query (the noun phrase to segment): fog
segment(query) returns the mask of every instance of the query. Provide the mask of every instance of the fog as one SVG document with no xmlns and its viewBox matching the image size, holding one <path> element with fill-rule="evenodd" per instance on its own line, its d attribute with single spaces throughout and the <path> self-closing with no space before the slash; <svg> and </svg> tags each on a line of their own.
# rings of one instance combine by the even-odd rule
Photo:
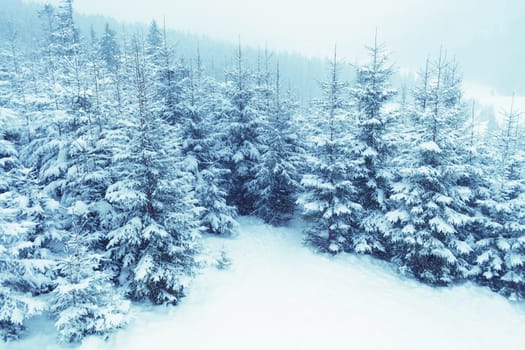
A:
<svg viewBox="0 0 525 350">
<path fill-rule="evenodd" d="M 441 0 L 437 1 L 419 0 L 359 0 L 325 0 L 321 1 L 281 0 L 250 1 L 242 0 L 157 0 L 139 1 L 117 0 L 74 0 L 75 11 L 86 14 L 103 14 L 126 22 L 148 22 L 155 19 L 161 23 L 165 19 L 167 27 L 198 34 L 229 42 L 237 42 L 239 36 L 243 44 L 268 47 L 273 50 L 298 52 L 304 55 L 321 57 L 329 54 L 336 43 L 342 57 L 350 61 L 359 61 L 364 54 L 363 45 L 372 42 L 376 28 L 381 42 L 385 42 L 393 54 L 393 59 L 401 70 L 413 71 L 422 65 L 428 55 L 437 55 L 441 46 L 457 58 L 463 68 L 465 79 L 494 87 L 506 93 L 512 91 L 525 92 L 521 80 L 525 73 L 525 2 L 518 0 L 489 1 L 485 0 Z"/>
</svg>

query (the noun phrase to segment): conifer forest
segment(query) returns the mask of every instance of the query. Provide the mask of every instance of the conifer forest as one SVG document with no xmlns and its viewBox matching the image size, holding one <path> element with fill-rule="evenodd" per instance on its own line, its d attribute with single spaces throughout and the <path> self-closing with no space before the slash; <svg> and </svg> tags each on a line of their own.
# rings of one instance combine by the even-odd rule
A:
<svg viewBox="0 0 525 350">
<path fill-rule="evenodd" d="M 140 30 L 105 24 L 101 30 L 81 31 L 77 25 L 73 0 L 62 0 L 58 6 L 39 5 L 36 36 L 24 34 L 24 27 L 1 20 L 0 43 L 0 337 L 7 345 L 24 336 L 29 319 L 42 315 L 53 324 L 59 343 L 78 343 L 91 334 L 103 337 L 127 325 L 130 304 L 178 305 L 189 294 L 188 287 L 206 263 L 201 242 L 211 236 L 234 240 L 239 230 L 239 218 L 250 215 L 278 228 L 300 219 L 303 244 L 317 254 L 330 257 L 342 254 L 367 255 L 386 263 L 397 273 L 437 289 L 471 282 L 520 303 L 525 297 L 525 155 L 523 115 L 513 104 L 506 107 L 501 124 L 480 133 L 474 103 L 464 97 L 461 65 L 451 52 L 439 47 L 421 64 L 413 85 L 399 85 L 397 66 L 379 32 L 363 48 L 368 59 L 355 65 L 340 59 L 336 46 L 323 66 L 323 81 L 309 81 L 318 91 L 307 97 L 295 87 L 297 72 L 290 73 L 271 50 L 246 48 L 241 41 L 229 50 L 228 63 L 204 61 L 199 50 L 183 57 L 167 34 L 165 24 L 154 21 Z M 220 264 L 231 264 L 223 253 Z"/>
</svg>

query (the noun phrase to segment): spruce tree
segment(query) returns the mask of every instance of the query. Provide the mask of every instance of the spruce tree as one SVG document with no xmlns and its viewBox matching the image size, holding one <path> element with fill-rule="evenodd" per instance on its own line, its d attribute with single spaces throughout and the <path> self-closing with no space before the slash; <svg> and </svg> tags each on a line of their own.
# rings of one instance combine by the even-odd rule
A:
<svg viewBox="0 0 525 350">
<path fill-rule="evenodd" d="M 256 107 L 252 80 L 253 76 L 246 68 L 240 44 L 239 45 L 235 59 L 235 65 L 227 75 L 226 94 L 229 104 L 229 109 L 226 113 L 228 117 L 228 133 L 226 137 L 228 152 L 226 156 L 225 163 L 231 174 L 228 189 L 228 200 L 229 204 L 236 206 L 239 214 L 244 215 L 252 214 L 256 208 L 255 204 L 257 195 L 248 186 L 255 176 L 255 168 L 259 161 L 263 147 L 260 137 L 262 120 Z"/>
<path fill-rule="evenodd" d="M 469 204 L 474 191 L 463 183 L 463 177 L 467 171 L 462 152 L 458 146 L 461 141 L 466 118 L 461 101 L 460 81 L 455 65 L 446 60 L 442 54 L 430 67 L 431 71 L 426 71 L 419 84 L 428 84 L 426 88 L 417 90 L 416 103 L 411 113 L 416 133 L 410 137 L 410 151 L 400 154 L 394 161 L 398 166 L 399 177 L 392 187 L 391 206 L 387 216 L 394 226 L 391 237 L 394 247 L 394 260 L 401 268 L 421 280 L 433 284 L 445 284 L 465 278 L 469 273 L 469 257 L 472 252 L 473 238 L 467 228 L 471 221 L 471 210 Z"/>
<path fill-rule="evenodd" d="M 39 216 L 41 209 L 38 202 L 34 200 L 38 189 L 35 182 L 31 179 L 30 170 L 25 167 L 20 160 L 15 140 L 19 139 L 22 134 L 22 126 L 16 114 L 5 113 L 10 110 L 3 109 L 0 113 L 0 340 L 8 340 L 17 339 L 25 328 L 27 319 L 42 312 L 45 308 L 44 304 L 31 297 L 48 292 L 53 286 L 52 274 L 53 262 L 52 257 L 46 254 L 45 239 L 39 236 Z"/>
<path fill-rule="evenodd" d="M 385 236 L 389 234 L 389 225 L 383 214 L 386 210 L 392 176 L 388 164 L 393 153 L 393 144 L 387 140 L 395 113 L 387 110 L 387 103 L 391 101 L 396 92 L 389 86 L 393 71 L 384 47 L 377 43 L 377 33 L 373 47 L 368 47 L 369 57 L 369 62 L 357 68 L 357 81 L 355 86 L 352 90 L 352 94 L 357 110 L 357 125 L 352 157 L 359 165 L 352 176 L 352 180 L 357 191 L 356 196 L 363 209 L 358 229 L 352 232 L 352 250 L 361 253 L 371 253 L 379 255 L 385 255 Z"/>
<path fill-rule="evenodd" d="M 56 286 L 52 293 L 50 311 L 56 320 L 55 324 L 61 341 L 73 343 L 81 341 L 87 335 L 104 335 L 126 324 L 126 315 L 128 308 L 128 303 L 123 300 L 118 292 L 114 287 L 111 274 L 106 270 L 102 269 L 103 254 L 92 252 L 88 243 L 92 240 L 84 229 L 89 220 L 89 213 L 88 206 L 83 201 L 77 201 L 68 211 L 70 227 L 68 229 L 69 235 L 64 243 L 65 253 L 63 257 L 58 260 L 56 267 Z"/>
<path fill-rule="evenodd" d="M 322 84 L 323 92 L 323 99 L 319 102 L 318 113 L 315 117 L 316 128 L 314 128 L 309 153 L 305 158 L 313 171 L 304 175 L 301 182 L 304 189 L 298 200 L 298 204 L 303 208 L 304 215 L 311 221 L 310 226 L 306 231 L 307 241 L 320 250 L 334 254 L 348 249 L 352 243 L 349 233 L 355 230 L 358 224 L 357 220 L 362 209 L 361 205 L 355 201 L 356 189 L 351 181 L 351 177 L 356 167 L 356 163 L 350 158 L 350 151 L 351 141 L 350 137 L 351 123 L 344 95 L 346 84 L 339 80 L 338 63 L 336 55 L 334 50 L 334 58 L 330 65 L 330 79 Z"/>
<path fill-rule="evenodd" d="M 474 273 L 476 279 L 482 284 L 490 286 L 494 290 L 514 298 L 523 298 L 525 294 L 525 276 L 523 270 L 525 263 L 525 217 L 523 213 L 525 209 L 524 203 L 525 184 L 523 176 L 525 161 L 525 155 L 523 151 L 522 133 L 518 121 L 521 114 L 511 105 L 510 111 L 505 112 L 505 125 L 492 141 L 495 146 L 491 152 L 487 150 L 491 164 L 487 164 L 488 173 L 484 178 L 485 182 L 484 191 L 477 202 L 480 213 L 477 220 L 478 228 L 475 233 L 476 242 L 475 249 L 476 255 Z"/>
<path fill-rule="evenodd" d="M 254 213 L 269 223 L 279 225 L 287 222 L 292 218 L 295 210 L 295 203 L 300 180 L 299 170 L 301 161 L 302 146 L 295 129 L 294 118 L 295 107 L 291 99 L 282 96 L 279 66 L 277 65 L 274 88 L 267 88 L 271 97 L 267 111 L 267 119 L 262 128 L 261 138 L 265 146 L 261 159 L 256 168 L 255 178 L 250 185 L 257 194 Z"/>
<path fill-rule="evenodd" d="M 98 47 L 98 54 L 100 58 L 104 63 L 107 70 L 113 73 L 117 71 L 120 65 L 119 57 L 121 53 L 119 45 L 117 41 L 116 34 L 110 27 L 108 23 L 106 23 L 103 34 L 99 42 Z"/>
<path fill-rule="evenodd" d="M 197 248 L 198 225 L 191 175 L 182 169 L 178 144 L 173 140 L 174 130 L 157 115 L 151 106 L 149 76 L 145 75 L 144 61 L 138 45 L 135 52 L 135 82 L 137 98 L 136 102 L 137 106 L 125 120 L 120 121 L 112 132 L 114 141 L 112 150 L 114 182 L 108 187 L 106 198 L 117 211 L 115 225 L 108 235 L 109 240 L 108 247 L 119 274 L 119 281 L 131 298 L 138 300 L 149 300 L 154 303 L 177 303 L 184 293 L 187 278 L 195 269 L 194 255 Z"/>
<path fill-rule="evenodd" d="M 156 104 L 157 111 L 163 118 L 171 124 L 179 127 L 184 123 L 185 111 L 185 103 L 184 98 L 185 90 L 188 84 L 189 76 L 189 69 L 181 62 L 172 60 L 172 51 L 168 46 L 166 35 L 166 28 L 162 32 L 155 21 L 152 21 L 147 34 L 145 45 L 145 54 L 146 60 L 145 68 L 151 78 L 152 86 L 152 98 L 159 103 Z"/>
<path fill-rule="evenodd" d="M 223 147 L 223 136 L 221 128 L 214 127 L 225 117 L 221 113 L 221 105 L 223 101 L 222 91 L 219 85 L 211 79 L 203 77 L 202 67 L 197 66 L 196 70 L 190 71 L 185 98 L 187 102 L 182 133 L 182 153 L 186 169 L 193 174 L 196 197 L 201 208 L 200 221 L 208 233 L 231 235 L 237 232 L 238 225 L 235 219 L 237 212 L 235 207 L 227 204 L 226 198 L 227 194 L 224 185 L 229 172 L 221 163 L 220 151 Z"/>
</svg>

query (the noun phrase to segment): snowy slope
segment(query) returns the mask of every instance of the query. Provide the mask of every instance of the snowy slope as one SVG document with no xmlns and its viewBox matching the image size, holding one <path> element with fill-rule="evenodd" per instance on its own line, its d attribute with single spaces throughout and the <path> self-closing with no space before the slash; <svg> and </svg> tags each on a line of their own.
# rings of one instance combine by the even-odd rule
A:
<svg viewBox="0 0 525 350">
<path fill-rule="evenodd" d="M 495 121 L 500 127 L 504 127 L 505 119 L 505 113 L 509 112 L 512 104 L 514 112 L 521 113 L 519 120 L 520 124 L 525 125 L 525 119 L 522 115 L 525 111 L 525 96 L 518 94 L 514 96 L 510 95 L 502 95 L 490 88 L 482 85 L 470 83 L 463 83 L 463 88 L 466 99 L 472 99 L 476 100 L 476 109 L 479 111 L 486 107 L 493 107 Z"/>
<path fill-rule="evenodd" d="M 272 228 L 252 218 L 241 219 L 241 234 L 234 239 L 207 238 L 205 244 L 216 258 L 223 247 L 234 262 L 229 270 L 207 269 L 195 281 L 181 305 L 173 308 L 136 306 L 129 327 L 111 336 L 107 342 L 95 337 L 87 339 L 79 349 L 217 349 L 361 349 L 448 349 L 525 349 L 525 306 L 511 303 L 502 297 L 479 287 L 468 285 L 453 288 L 433 289 L 396 275 L 388 266 L 369 258 L 346 255 L 333 258 L 315 254 L 301 245 L 300 228 Z M 8 345 L 7 349 L 62 349 L 54 344 L 52 332 L 45 330 L 33 330 L 30 338 Z"/>
</svg>

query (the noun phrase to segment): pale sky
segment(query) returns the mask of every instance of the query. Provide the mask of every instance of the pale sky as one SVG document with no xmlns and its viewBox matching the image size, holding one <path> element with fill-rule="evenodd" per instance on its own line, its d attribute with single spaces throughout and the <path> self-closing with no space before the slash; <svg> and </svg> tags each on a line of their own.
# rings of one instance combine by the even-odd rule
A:
<svg viewBox="0 0 525 350">
<path fill-rule="evenodd" d="M 312 56 L 325 56 L 330 54 L 336 42 L 341 56 L 351 61 L 364 55 L 363 45 L 371 43 L 377 27 L 380 41 L 385 42 L 391 51 L 398 66 L 421 66 L 429 53 L 436 56 L 441 45 L 457 56 L 460 63 L 468 69 L 475 66 L 477 71 L 484 72 L 495 70 L 497 65 L 517 65 L 524 60 L 513 53 L 506 59 L 503 42 L 516 46 L 522 45 L 525 34 L 525 1 L 520 0 L 285 0 L 74 0 L 75 11 L 87 14 L 101 14 L 113 17 L 119 20 L 149 23 L 154 17 L 161 23 L 164 16 L 168 27 L 235 43 L 240 35 L 243 45 L 264 46 L 266 42 L 271 50 L 293 51 Z M 514 38 L 506 34 L 516 32 L 518 27 L 519 34 Z M 35 0 L 57 4 L 58 0 Z"/>
</svg>

